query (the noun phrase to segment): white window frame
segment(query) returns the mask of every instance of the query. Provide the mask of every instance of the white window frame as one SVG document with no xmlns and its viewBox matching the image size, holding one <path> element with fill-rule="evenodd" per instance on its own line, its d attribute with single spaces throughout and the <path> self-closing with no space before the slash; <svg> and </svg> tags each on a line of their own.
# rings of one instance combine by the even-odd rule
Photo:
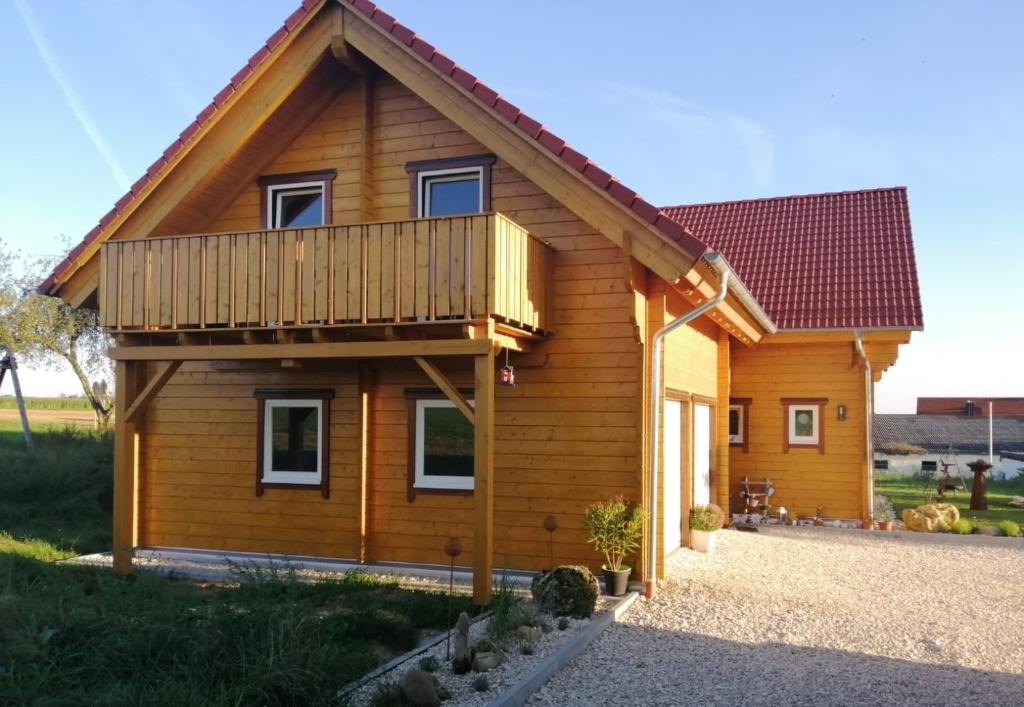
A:
<svg viewBox="0 0 1024 707">
<path fill-rule="evenodd" d="M 324 181 L 287 183 L 266 185 L 267 195 L 266 202 L 267 208 L 266 221 L 270 229 L 290 228 L 279 224 L 278 218 L 281 213 L 280 202 L 282 197 L 288 195 L 296 195 L 317 194 L 321 196 L 321 226 L 326 224 L 326 211 L 328 207 L 326 196 L 327 190 Z"/>
<path fill-rule="evenodd" d="M 323 472 L 323 399 L 265 399 L 264 404 L 263 458 L 262 481 L 269 484 L 279 483 L 317 486 L 321 484 Z M 280 471 L 272 469 L 273 461 L 273 409 L 278 408 L 292 408 L 295 407 L 314 407 L 317 412 L 317 471 L 311 472 Z"/>
<path fill-rule="evenodd" d="M 818 446 L 820 442 L 821 408 L 823 406 L 816 404 L 790 404 L 788 407 L 788 438 L 790 446 Z M 809 437 L 800 436 L 796 435 L 796 417 L 798 413 L 805 411 L 811 411 L 813 418 L 813 435 Z"/>
<path fill-rule="evenodd" d="M 415 410 L 415 439 L 414 462 L 414 489 L 474 490 L 475 477 L 428 475 L 424 473 L 425 441 L 425 410 L 430 409 L 446 408 L 455 409 L 454 403 L 446 399 L 417 399 Z M 474 405 L 474 400 L 466 400 L 470 405 Z"/>
<path fill-rule="evenodd" d="M 734 435 L 730 433 L 728 442 L 731 444 L 744 444 L 744 429 L 745 405 L 729 405 L 729 412 L 736 411 L 738 412 L 738 433 Z"/>
<path fill-rule="evenodd" d="M 483 203 L 484 179 L 483 166 L 476 166 L 424 171 L 417 173 L 418 217 L 422 218 L 427 217 L 430 212 L 428 183 L 434 181 L 460 181 L 468 176 L 474 175 L 478 182 L 478 204 L 476 213 L 483 213 Z"/>
</svg>

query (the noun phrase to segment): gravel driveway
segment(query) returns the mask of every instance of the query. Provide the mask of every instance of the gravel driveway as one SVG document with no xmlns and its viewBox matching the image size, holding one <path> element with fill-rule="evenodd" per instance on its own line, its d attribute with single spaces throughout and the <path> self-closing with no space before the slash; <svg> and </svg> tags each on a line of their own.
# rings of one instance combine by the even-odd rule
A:
<svg viewBox="0 0 1024 707">
<path fill-rule="evenodd" d="M 684 549 L 670 559 L 670 577 L 654 600 L 639 602 L 585 653 L 556 675 L 534 698 L 532 704 L 563 705 L 689 704 L 702 705 L 1024 705 L 1024 541 L 1018 539 L 941 536 L 825 529 L 773 528 L 756 533 L 721 531 L 718 553 L 708 557 Z"/>
</svg>

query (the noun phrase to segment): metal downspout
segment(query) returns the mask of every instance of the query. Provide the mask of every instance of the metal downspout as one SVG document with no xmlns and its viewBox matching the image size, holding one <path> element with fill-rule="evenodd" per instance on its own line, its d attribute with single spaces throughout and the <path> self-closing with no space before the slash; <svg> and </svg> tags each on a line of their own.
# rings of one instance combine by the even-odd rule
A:
<svg viewBox="0 0 1024 707">
<path fill-rule="evenodd" d="M 865 367 L 866 435 L 867 467 L 866 475 L 867 481 L 867 507 L 869 516 L 873 515 L 874 491 L 873 426 L 874 402 L 874 384 L 871 364 L 863 347 L 863 332 L 859 330 L 854 330 L 855 348 Z"/>
<path fill-rule="evenodd" d="M 657 539 L 658 519 L 657 512 L 660 433 L 659 424 L 660 403 L 662 394 L 662 375 L 663 343 L 665 336 L 716 307 L 727 295 L 731 270 L 718 253 L 708 253 L 704 257 L 718 272 L 720 279 L 718 292 L 710 299 L 689 312 L 661 327 L 653 336 L 650 413 L 651 442 L 649 459 L 650 477 L 649 552 L 645 584 L 645 592 L 648 597 L 653 596 L 657 569 Z"/>
</svg>

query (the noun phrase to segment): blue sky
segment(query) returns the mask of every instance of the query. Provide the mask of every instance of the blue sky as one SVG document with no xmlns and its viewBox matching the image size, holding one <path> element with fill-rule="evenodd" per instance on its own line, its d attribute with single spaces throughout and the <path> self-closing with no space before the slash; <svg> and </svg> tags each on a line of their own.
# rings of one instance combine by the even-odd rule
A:
<svg viewBox="0 0 1024 707">
<path fill-rule="evenodd" d="M 382 6 L 654 203 L 671 204 L 907 184 L 927 323 L 877 388 L 879 412 L 912 411 L 916 395 L 1024 395 L 1024 316 L 1024 178 L 1024 55 L 1018 47 L 1024 31 L 1024 2 L 887 2 L 656 2 L 630 5 L 592 0 L 491 2 L 388 0 Z M 297 0 L 102 0 L 53 2 L 0 0 L 0 84 L 6 110 L 0 111 L 1 188 L 0 237 L 30 255 L 59 254 L 63 237 L 77 241 L 145 169 L 297 4 Z M 25 371 L 25 386 L 30 395 L 77 391 L 70 376 Z"/>
</svg>

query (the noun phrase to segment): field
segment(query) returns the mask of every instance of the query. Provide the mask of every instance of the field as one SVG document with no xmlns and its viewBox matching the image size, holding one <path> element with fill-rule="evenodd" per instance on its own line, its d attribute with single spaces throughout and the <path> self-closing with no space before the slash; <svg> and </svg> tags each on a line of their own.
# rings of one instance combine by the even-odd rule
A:
<svg viewBox="0 0 1024 707">
<path fill-rule="evenodd" d="M 1024 496 L 1024 478 L 1007 482 L 988 482 L 987 487 L 988 511 L 969 511 L 970 490 L 946 492 L 946 500 L 958 507 L 962 517 L 974 520 L 996 522 L 1006 519 L 1012 520 L 1020 525 L 1024 526 L 1024 508 L 1009 506 L 1008 503 L 1013 496 Z M 926 502 L 924 486 L 912 477 L 895 474 L 875 474 L 875 491 L 888 497 L 892 502 L 899 516 L 904 508 L 913 508 Z"/>
<path fill-rule="evenodd" d="M 115 577 L 110 570 L 55 563 L 74 554 L 110 549 L 111 439 L 84 427 L 34 425 L 36 450 L 25 451 L 17 420 L 0 421 L 0 705 L 334 705 L 336 690 L 399 652 L 412 648 L 425 634 L 443 630 L 447 620 L 447 598 L 442 594 L 402 589 L 390 581 L 357 572 L 316 583 L 300 582 L 283 571 L 239 572 L 237 583 L 209 584 L 140 573 L 129 579 Z M 473 611 L 469 597 L 455 597 L 455 611 Z"/>
<path fill-rule="evenodd" d="M 33 410 L 74 410 L 87 411 L 91 410 L 89 403 L 84 397 L 25 397 L 26 409 Z M 16 409 L 16 401 L 13 395 L 0 395 L 0 410 L 9 409 Z"/>
</svg>

